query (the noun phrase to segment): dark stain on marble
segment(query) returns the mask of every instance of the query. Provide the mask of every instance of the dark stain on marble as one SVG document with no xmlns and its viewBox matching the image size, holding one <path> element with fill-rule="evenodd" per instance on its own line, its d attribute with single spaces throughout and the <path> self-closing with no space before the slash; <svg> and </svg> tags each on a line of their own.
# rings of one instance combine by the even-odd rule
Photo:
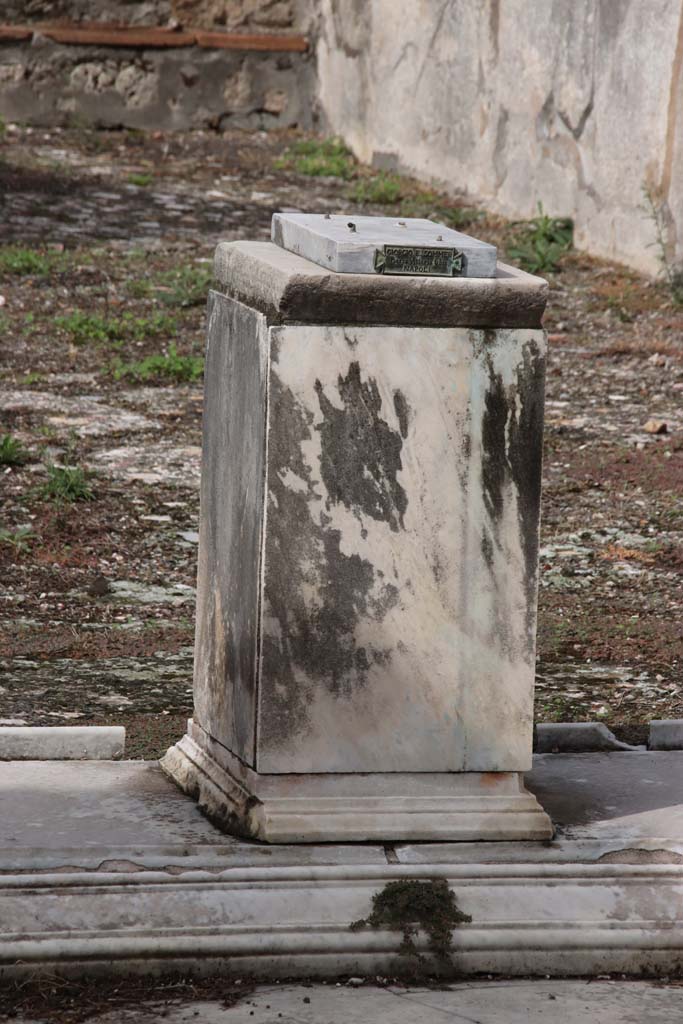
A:
<svg viewBox="0 0 683 1024">
<path fill-rule="evenodd" d="M 322 686 L 340 699 L 351 698 L 356 688 L 364 686 L 372 665 L 389 661 L 392 650 L 359 644 L 356 636 L 358 621 L 370 617 L 380 622 L 399 599 L 398 588 L 379 579 L 371 562 L 357 554 L 346 555 L 341 548 L 342 532 L 332 527 L 330 517 L 314 509 L 320 498 L 319 483 L 303 455 L 303 444 L 312 437 L 313 415 L 272 372 L 270 389 L 271 421 L 278 426 L 269 439 L 269 514 L 265 559 L 265 595 L 261 658 L 262 698 L 259 725 L 259 749 L 270 753 L 284 745 L 289 746 L 292 735 L 305 736 L 311 727 L 308 707 L 316 689 Z M 292 473 L 298 481 L 292 486 Z"/>
<path fill-rule="evenodd" d="M 317 380 L 315 385 L 323 421 L 316 429 L 321 432 L 321 474 L 331 503 L 340 503 L 360 516 L 367 516 L 387 523 L 393 532 L 404 528 L 404 517 L 408 504 L 408 496 L 396 476 L 402 468 L 401 452 L 408 425 L 408 404 L 399 390 L 394 394 L 394 403 L 400 426 L 400 432 L 393 430 L 381 415 L 382 401 L 375 378 L 362 381 L 359 362 L 352 361 L 345 377 L 339 375 L 336 388 L 343 403 L 342 409 L 330 401 L 321 382 Z"/>
<path fill-rule="evenodd" d="M 543 356 L 534 342 L 529 342 L 524 349 L 522 361 L 517 371 L 515 384 L 505 387 L 501 374 L 495 371 L 492 357 L 488 356 L 489 386 L 486 394 L 482 428 L 482 479 L 484 503 L 489 519 L 488 525 L 482 524 L 481 550 L 488 568 L 493 566 L 493 545 L 500 547 L 499 526 L 503 514 L 507 490 L 511 484 L 516 493 L 521 545 L 525 563 L 526 612 L 528 649 L 533 651 L 535 632 L 537 564 L 542 458 L 544 384 L 545 366 Z"/>
</svg>

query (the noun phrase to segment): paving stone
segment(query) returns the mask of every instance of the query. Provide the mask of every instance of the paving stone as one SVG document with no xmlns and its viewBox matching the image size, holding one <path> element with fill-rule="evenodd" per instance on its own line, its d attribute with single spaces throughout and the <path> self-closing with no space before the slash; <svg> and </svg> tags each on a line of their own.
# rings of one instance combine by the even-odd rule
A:
<svg viewBox="0 0 683 1024">
<path fill-rule="evenodd" d="M 230 842 L 203 818 L 196 806 L 172 786 L 155 763 L 83 761 L 57 764 L 38 762 L 11 762 L 4 764 L 0 773 L 0 802 L 2 806 L 2 845 L 45 848 L 103 846 L 118 847 L 136 843 L 151 844 Z"/>
<path fill-rule="evenodd" d="M 146 657 L 115 657 L 90 660 L 55 659 L 47 662 L 22 658 L 0 660 L 0 693 L 4 717 L 45 725 L 70 721 L 123 711 L 132 714 L 191 713 L 192 704 L 193 648 L 186 648 L 177 653 L 160 652 Z"/>
<path fill-rule="evenodd" d="M 670 719 L 666 720 L 651 720 L 648 747 L 652 750 L 683 750 L 683 719 Z"/>
<path fill-rule="evenodd" d="M 635 750 L 639 748 L 619 741 L 603 722 L 571 722 L 569 723 L 544 723 L 537 726 L 535 731 L 537 752 L 542 754 L 551 753 L 572 753 L 617 750 Z"/>
<path fill-rule="evenodd" d="M 50 850 L 58 857 L 58 850 L 81 851 L 69 863 L 85 867 L 97 862 L 87 850 L 97 846 L 101 858 L 115 857 L 127 847 L 147 850 L 154 863 L 169 863 L 167 856 L 190 868 L 194 854 L 203 865 L 214 847 L 217 858 L 230 849 L 232 867 L 236 848 L 242 851 L 241 863 L 255 865 L 262 861 L 272 864 L 387 864 L 382 845 L 340 844 L 272 847 L 229 836 L 215 828 L 200 813 L 195 803 L 180 792 L 153 761 L 96 761 L 49 763 L 23 761 L 3 763 L 0 773 L 0 804 L 3 824 L 0 842 L 0 873 L 11 869 L 13 848 L 35 848 L 46 866 L 59 862 L 50 859 Z M 185 844 L 196 844 L 204 849 L 193 849 Z"/>
<path fill-rule="evenodd" d="M 144 416 L 121 408 L 115 408 L 106 404 L 97 396 L 68 397 L 52 392 L 42 392 L 24 390 L 0 392 L 0 405 L 6 412 L 21 412 L 40 415 L 64 437 L 73 432 L 82 437 L 106 435 L 113 433 L 145 431 L 161 429 L 159 423 Z"/>
<path fill-rule="evenodd" d="M 178 446 L 169 441 L 156 444 L 142 445 L 133 445 L 111 449 L 95 453 L 90 459 L 92 467 L 116 479 L 126 481 L 138 481 L 149 484 L 161 483 L 181 489 L 199 489 L 201 448 L 193 445 Z"/>
<path fill-rule="evenodd" d="M 445 989 L 365 986 L 353 989 L 336 985 L 288 986 L 258 989 L 235 1006 L 225 1009 L 219 1004 L 199 1004 L 198 1020 L 205 1024 L 294 1024 L 405 1024 L 442 1024 L 447 1021 L 475 1024 L 526 1024 L 530 1021 L 547 1022 L 558 1019 L 554 1007 L 565 1024 L 623 1024 L 628 1021 L 646 1021 L 650 1024 L 669 1024 L 683 1012 L 683 988 L 663 988 L 647 982 L 634 983 L 606 981 L 588 984 L 584 981 L 512 981 L 501 982 L 480 981 L 450 985 Z M 178 1008 L 163 1019 L 170 1024 L 177 1024 L 188 1019 L 187 1008 Z M 112 1017 L 104 1016 L 101 1024 L 113 1024 Z M 129 1024 L 144 1018 L 133 1016 Z"/>
<path fill-rule="evenodd" d="M 0 729 L 0 760 L 8 761 L 23 760 L 57 761 L 72 760 L 112 760 L 123 756 L 125 744 L 125 728 L 118 726 L 77 726 L 51 727 L 7 726 Z"/>
<path fill-rule="evenodd" d="M 343 984 L 321 984 L 262 986 L 246 993 L 234 1006 L 226 1006 L 225 1001 L 204 999 L 170 1006 L 151 1002 L 102 1014 L 100 1009 L 83 1020 L 83 1024 L 176 1024 L 294 1024 L 448 1024 L 551 1024 L 560 1020 L 565 1024 L 675 1024 L 683 1010 L 683 988 L 651 981 L 537 979 L 533 980 L 467 981 L 435 988 L 365 985 L 353 988 Z M 25 1024 L 43 1024 L 38 1021 L 23 1019 Z"/>
<path fill-rule="evenodd" d="M 271 208 L 262 203 L 253 203 L 235 195 L 219 203 L 205 198 L 190 186 L 178 184 L 173 186 L 173 192 L 130 186 L 115 186 L 105 189 L 96 189 L 97 176 L 91 182 L 82 183 L 72 194 L 61 195 L 59 205 L 55 206 L 53 197 L 35 191 L 23 191 L 12 196 L 12 203 L 3 210 L 3 237 L 9 241 L 17 240 L 24 244 L 31 240 L 43 242 L 46 236 L 76 241 L 100 244 L 104 241 L 121 240 L 128 248 L 162 239 L 195 240 L 200 237 L 204 244 L 233 237 L 240 232 L 243 219 L 257 226 L 257 233 L 266 238 L 270 230 Z M 52 155 L 64 152 L 56 149 Z"/>
<path fill-rule="evenodd" d="M 679 839 L 683 836 L 683 752 L 656 752 L 637 750 L 600 753 L 561 754 L 539 754 L 535 756 L 533 769 L 525 778 L 526 784 L 549 813 L 560 837 L 577 839 L 620 837 L 626 843 L 636 843 L 643 837 Z"/>
<path fill-rule="evenodd" d="M 165 604 L 180 605 L 195 601 L 195 588 L 185 584 L 179 583 L 168 586 L 154 586 L 132 581 L 115 581 L 110 584 L 110 588 L 113 598 L 128 604 Z"/>
</svg>

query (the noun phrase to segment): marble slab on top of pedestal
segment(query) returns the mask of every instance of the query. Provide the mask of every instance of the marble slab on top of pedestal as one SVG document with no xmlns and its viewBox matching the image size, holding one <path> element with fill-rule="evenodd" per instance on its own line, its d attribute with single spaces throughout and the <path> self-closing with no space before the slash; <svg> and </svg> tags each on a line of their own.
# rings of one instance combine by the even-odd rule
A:
<svg viewBox="0 0 683 1024">
<path fill-rule="evenodd" d="M 425 263 L 442 275 L 455 275 L 470 278 L 495 278 L 497 247 L 427 219 L 294 213 L 275 213 L 272 220 L 272 240 L 280 246 L 337 273 L 373 274 L 378 273 L 425 273 Z"/>
<path fill-rule="evenodd" d="M 279 833 L 275 825 L 281 792 L 269 789 L 268 778 L 297 778 L 297 801 L 303 801 L 309 784 L 317 839 L 353 838 L 353 807 L 376 790 L 374 838 L 440 835 L 501 838 L 548 837 L 551 823 L 521 785 L 519 774 L 530 767 L 535 647 L 536 581 L 545 336 L 540 326 L 546 283 L 500 267 L 496 280 L 391 278 L 331 274 L 270 244 L 240 243 L 218 247 L 217 269 L 231 295 L 212 293 L 209 306 L 198 592 L 194 732 L 168 754 L 164 766 L 185 789 L 200 795 L 213 818 L 262 838 L 306 840 L 305 813 Z M 420 773 L 433 792 L 427 821 L 416 813 L 425 789 L 402 805 L 401 782 Z M 300 322 L 321 316 L 326 292 L 337 319 L 346 296 L 346 317 L 330 324 Z M 439 326 L 405 324 L 416 298 L 421 317 L 433 316 Z M 338 779 L 337 797 L 314 781 L 325 776 Z M 320 296 L 307 308 L 306 296 L 312 289 Z M 362 795 L 349 780 L 364 778 Z"/>
</svg>

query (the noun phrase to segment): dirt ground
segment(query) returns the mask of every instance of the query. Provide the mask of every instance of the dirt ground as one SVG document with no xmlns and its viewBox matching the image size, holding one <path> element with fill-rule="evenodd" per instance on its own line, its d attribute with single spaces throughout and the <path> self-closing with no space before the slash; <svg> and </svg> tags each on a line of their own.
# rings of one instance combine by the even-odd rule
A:
<svg viewBox="0 0 683 1024">
<path fill-rule="evenodd" d="M 347 182 L 337 178 L 313 178 L 275 167 L 290 138 L 274 133 L 151 135 L 123 131 L 33 130 L 10 127 L 0 140 L 0 435 L 10 433 L 23 447 L 23 464 L 0 464 L 0 724 L 120 723 L 127 726 L 129 756 L 158 756 L 181 732 L 190 712 L 202 393 L 200 376 L 205 298 L 213 249 L 218 239 L 268 238 L 271 212 L 284 207 L 343 213 L 353 207 Z M 622 736 L 642 741 L 650 718 L 683 717 L 683 314 L 663 285 L 572 250 L 553 274 L 546 323 L 551 345 L 547 395 L 536 713 L 538 721 L 600 719 Z M 55 495 L 54 464 L 80 467 L 93 500 L 69 501 Z M 520 227 L 481 215 L 466 230 L 497 244 L 503 259 Z M 365 205 L 365 213 L 406 212 L 403 203 Z M 423 214 L 447 200 L 415 192 Z M 662 434 L 645 431 L 647 420 L 663 421 Z"/>
</svg>

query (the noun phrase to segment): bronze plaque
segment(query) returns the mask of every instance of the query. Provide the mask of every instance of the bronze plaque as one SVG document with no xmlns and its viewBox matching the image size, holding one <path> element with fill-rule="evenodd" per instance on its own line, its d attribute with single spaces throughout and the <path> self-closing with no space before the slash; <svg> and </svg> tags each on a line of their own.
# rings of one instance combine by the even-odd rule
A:
<svg viewBox="0 0 683 1024">
<path fill-rule="evenodd" d="M 442 276 L 446 277 L 461 276 L 466 268 L 464 254 L 455 248 L 393 245 L 388 244 L 375 252 L 375 272 L 394 275 Z"/>
</svg>

